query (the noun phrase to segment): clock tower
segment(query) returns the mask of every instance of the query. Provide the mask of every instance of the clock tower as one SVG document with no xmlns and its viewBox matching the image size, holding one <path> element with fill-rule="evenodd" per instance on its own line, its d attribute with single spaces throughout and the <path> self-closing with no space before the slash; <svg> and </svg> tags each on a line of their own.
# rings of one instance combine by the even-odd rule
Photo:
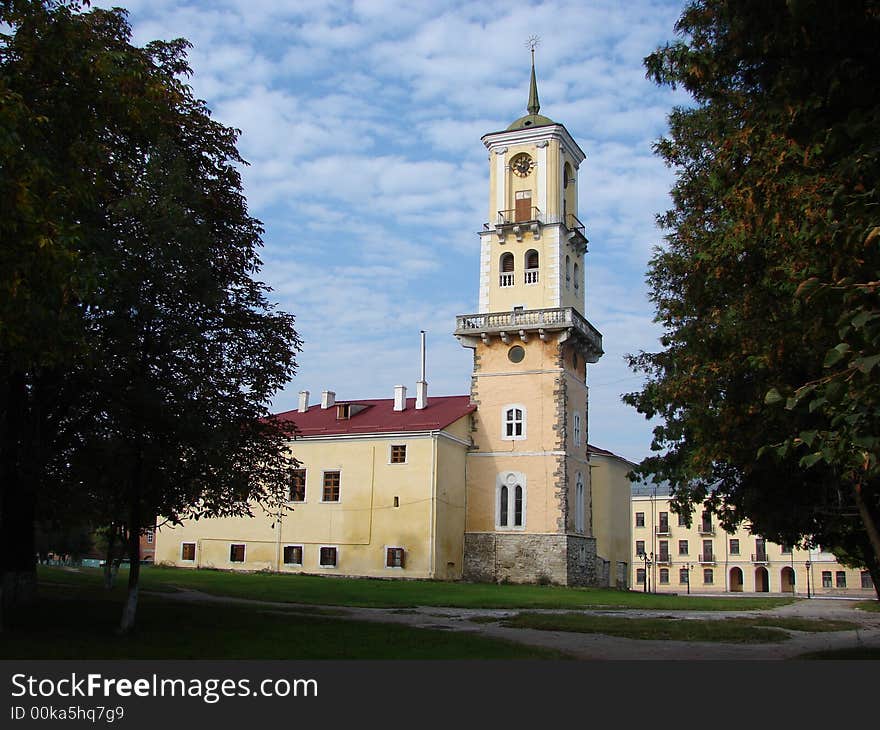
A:
<svg viewBox="0 0 880 730">
<path fill-rule="evenodd" d="M 602 335 L 584 318 L 584 263 L 587 246 L 584 226 L 578 218 L 577 173 L 586 156 L 565 128 L 540 113 L 533 53 L 527 114 L 502 131 L 486 134 L 482 139 L 489 152 L 489 216 L 480 233 L 479 312 L 457 317 L 455 334 L 463 346 L 475 350 L 470 400 L 478 406 L 473 423 L 473 447 L 467 457 L 464 579 L 484 581 L 550 582 L 568 585 L 590 585 L 596 583 L 596 549 L 592 526 L 590 474 L 587 450 L 588 392 L 586 381 L 587 367 L 602 355 Z"/>
</svg>

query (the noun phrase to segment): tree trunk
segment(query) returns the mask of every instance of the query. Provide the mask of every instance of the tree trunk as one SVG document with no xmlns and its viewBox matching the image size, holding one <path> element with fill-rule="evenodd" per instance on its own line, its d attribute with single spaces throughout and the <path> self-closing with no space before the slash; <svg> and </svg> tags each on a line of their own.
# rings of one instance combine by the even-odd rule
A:
<svg viewBox="0 0 880 730">
<path fill-rule="evenodd" d="M 13 607 L 30 605 L 36 598 L 36 547 L 34 530 L 35 508 L 35 487 L 23 473 L 24 450 L 23 437 L 27 432 L 28 396 L 24 372 L 6 372 L 2 384 L 2 394 L 0 432 L 0 621 Z"/>
<path fill-rule="evenodd" d="M 111 524 L 107 534 L 104 568 L 104 586 L 106 590 L 112 590 L 116 575 L 114 568 L 115 559 L 114 556 L 117 532 L 117 525 Z"/>
<path fill-rule="evenodd" d="M 124 634 L 130 633 L 134 629 L 138 600 L 140 564 L 140 537 L 141 527 L 140 510 L 141 482 L 142 474 L 141 456 L 139 453 L 134 468 L 133 483 L 130 498 L 128 532 L 128 537 L 130 566 L 128 584 L 128 592 L 121 619 L 119 633 Z"/>
<path fill-rule="evenodd" d="M 873 561 L 873 565 L 866 566 L 871 574 L 875 590 L 880 600 L 880 581 L 878 581 L 880 561 L 880 529 L 878 529 L 878 523 L 871 507 L 865 499 L 863 492 L 863 484 L 857 482 L 854 486 L 854 494 L 857 507 L 868 537 L 873 553 Z"/>
</svg>

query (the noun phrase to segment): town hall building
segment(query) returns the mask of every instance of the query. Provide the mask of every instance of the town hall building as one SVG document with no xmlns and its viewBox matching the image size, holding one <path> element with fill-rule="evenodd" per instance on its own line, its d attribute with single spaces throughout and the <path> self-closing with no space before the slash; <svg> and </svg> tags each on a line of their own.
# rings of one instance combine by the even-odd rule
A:
<svg viewBox="0 0 880 730">
<path fill-rule="evenodd" d="M 292 511 L 279 518 L 255 509 L 255 517 L 202 520 L 158 529 L 155 561 L 180 566 L 364 576 L 627 587 L 630 571 L 630 484 L 626 478 L 592 480 L 588 427 L 588 368 L 603 355 L 601 334 L 585 318 L 584 272 L 587 241 L 578 213 L 578 172 L 586 156 L 564 126 L 540 114 L 533 58 L 527 112 L 506 129 L 482 137 L 489 154 L 488 216 L 480 235 L 478 311 L 456 317 L 454 336 L 474 353 L 470 395 L 428 397 L 422 344 L 422 375 L 412 399 L 400 385 L 389 399 L 337 400 L 334 392 L 324 391 L 319 404 L 310 404 L 308 391 L 300 393 L 299 408 L 279 416 L 296 424 L 299 435 L 290 448 L 300 465 L 289 493 Z M 604 460 L 614 455 L 593 449 Z"/>
</svg>

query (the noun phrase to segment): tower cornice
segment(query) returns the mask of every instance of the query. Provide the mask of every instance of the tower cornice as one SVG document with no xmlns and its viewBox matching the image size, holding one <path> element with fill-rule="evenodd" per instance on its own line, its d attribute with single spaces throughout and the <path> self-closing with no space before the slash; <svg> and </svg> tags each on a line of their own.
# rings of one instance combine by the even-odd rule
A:
<svg viewBox="0 0 880 730">
<path fill-rule="evenodd" d="M 557 140 L 562 146 L 564 151 L 570 155 L 577 166 L 585 159 L 586 155 L 562 124 L 551 124 L 537 127 L 488 133 L 481 138 L 484 144 L 490 152 L 509 145 L 535 143 L 545 140 Z"/>
</svg>

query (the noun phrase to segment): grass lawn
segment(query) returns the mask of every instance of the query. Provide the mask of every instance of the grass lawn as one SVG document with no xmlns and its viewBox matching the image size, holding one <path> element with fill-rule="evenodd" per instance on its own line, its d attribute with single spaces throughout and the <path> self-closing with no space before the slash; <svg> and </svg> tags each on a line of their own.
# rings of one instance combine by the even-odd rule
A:
<svg viewBox="0 0 880 730">
<path fill-rule="evenodd" d="M 349 620 L 326 615 L 344 610 L 315 611 L 299 607 L 281 611 L 231 605 L 175 602 L 159 596 L 143 596 L 139 605 L 137 629 L 131 636 L 121 637 L 114 633 L 121 611 L 123 591 L 119 588 L 108 594 L 83 582 L 66 588 L 41 584 L 39 603 L 25 614 L 12 618 L 0 640 L 0 658 L 5 659 L 391 659 L 563 659 L 565 654 L 471 634 Z"/>
<path fill-rule="evenodd" d="M 880 600 L 870 600 L 868 601 L 860 602 L 856 605 L 860 609 L 875 612 L 880 612 Z"/>
<path fill-rule="evenodd" d="M 791 636 L 782 629 L 813 632 L 836 631 L 855 629 L 857 625 L 849 622 L 792 618 L 732 618 L 716 620 L 661 618 L 631 618 L 608 616 L 591 616 L 578 613 L 546 614 L 523 613 L 500 621 L 506 627 L 585 633 L 595 633 L 641 640 L 666 640 L 735 643 L 763 643 L 785 641 Z"/>
<path fill-rule="evenodd" d="M 265 573 L 243 573 L 158 567 L 144 567 L 141 572 L 141 588 L 150 591 L 167 591 L 178 587 L 198 590 L 210 594 L 280 602 L 346 606 L 405 608 L 416 606 L 443 606 L 463 608 L 535 608 L 558 609 L 595 608 L 685 610 L 723 610 L 732 611 L 771 608 L 791 603 L 793 598 L 745 597 L 707 597 L 649 594 L 602 589 L 587 589 L 552 586 L 455 583 L 438 581 L 359 579 Z M 78 572 L 57 568 L 40 568 L 41 582 L 101 586 L 102 575 L 100 569 L 82 569 Z M 122 569 L 117 580 L 123 583 L 127 578 L 127 571 Z"/>
</svg>

